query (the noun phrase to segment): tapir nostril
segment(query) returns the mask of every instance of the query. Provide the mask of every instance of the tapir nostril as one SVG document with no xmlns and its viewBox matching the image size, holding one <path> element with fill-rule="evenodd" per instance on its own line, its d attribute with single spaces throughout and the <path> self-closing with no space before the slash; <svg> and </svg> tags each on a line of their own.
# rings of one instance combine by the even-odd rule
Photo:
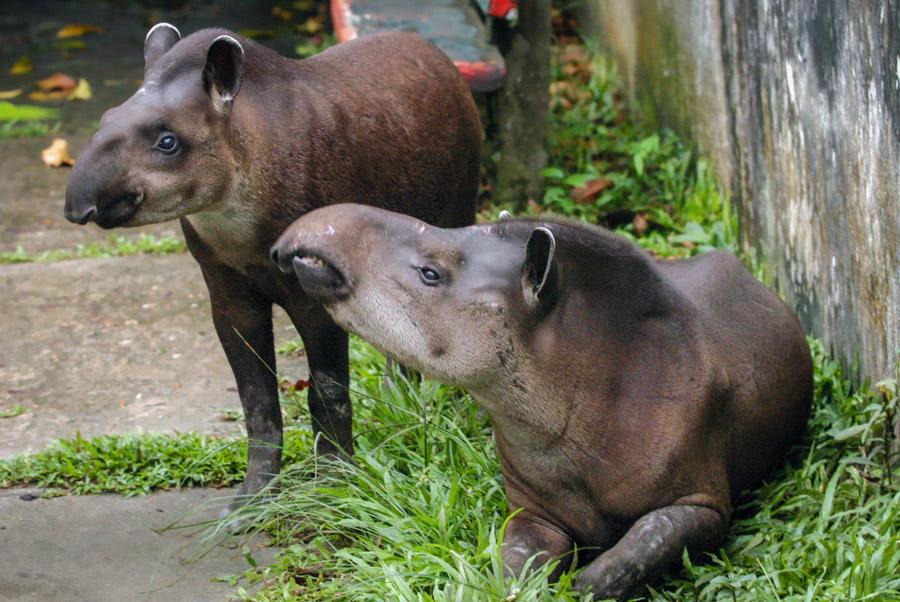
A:
<svg viewBox="0 0 900 602">
<path fill-rule="evenodd" d="M 277 247 L 273 246 L 270 250 L 270 255 L 272 262 L 278 266 L 281 271 L 285 271 L 284 266 L 283 268 L 279 262 L 279 252 Z"/>
<path fill-rule="evenodd" d="M 326 298 L 341 297 L 348 292 L 347 282 L 342 273 L 330 263 L 315 255 L 298 254 L 287 260 L 291 263 L 294 272 L 304 290 L 315 297 Z M 284 258 L 280 259 L 284 262 Z"/>
<path fill-rule="evenodd" d="M 66 211 L 65 216 L 69 221 L 80 225 L 84 225 L 96 218 L 97 212 L 96 207 L 90 206 L 85 210 L 84 210 L 79 213 L 71 211 Z"/>
</svg>

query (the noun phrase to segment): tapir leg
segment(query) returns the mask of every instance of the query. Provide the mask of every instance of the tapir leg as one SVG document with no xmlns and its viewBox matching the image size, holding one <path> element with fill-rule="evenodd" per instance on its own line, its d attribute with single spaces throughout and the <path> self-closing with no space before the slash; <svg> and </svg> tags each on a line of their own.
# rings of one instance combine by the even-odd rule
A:
<svg viewBox="0 0 900 602">
<path fill-rule="evenodd" d="M 316 437 L 316 453 L 338 456 L 344 454 L 353 455 L 352 426 L 352 410 L 349 394 L 349 375 L 348 336 L 320 306 L 308 307 L 294 321 L 305 347 L 310 373 L 310 386 L 308 392 L 308 400 L 313 432 Z"/>
<path fill-rule="evenodd" d="M 237 273 L 226 268 L 204 267 L 203 272 L 209 289 L 214 325 L 234 374 L 244 414 L 248 436 L 248 466 L 244 482 L 238 496 L 252 494 L 258 491 L 280 472 L 282 445 L 282 420 L 275 373 L 275 358 L 272 325 L 272 302 L 254 291 L 251 284 Z M 239 498 L 236 506 L 245 501 Z"/>
<path fill-rule="evenodd" d="M 708 507 L 684 505 L 674 505 L 651 512 L 640 518 L 614 546 L 590 563 L 576 580 L 576 587 L 585 591 L 589 586 L 596 599 L 614 598 L 623 599 L 634 589 L 678 560 L 685 549 L 694 550 L 712 549 L 721 542 L 727 530 L 727 520 L 722 514 Z"/>
<path fill-rule="evenodd" d="M 560 530 L 544 521 L 526 512 L 521 512 L 510 519 L 506 527 L 502 551 L 502 556 L 505 568 L 508 574 L 519 576 L 523 571 L 528 560 L 537 554 L 529 568 L 533 570 L 551 561 L 573 551 L 573 539 Z M 569 558 L 564 557 L 551 576 L 550 580 L 554 580 L 570 566 Z"/>
</svg>

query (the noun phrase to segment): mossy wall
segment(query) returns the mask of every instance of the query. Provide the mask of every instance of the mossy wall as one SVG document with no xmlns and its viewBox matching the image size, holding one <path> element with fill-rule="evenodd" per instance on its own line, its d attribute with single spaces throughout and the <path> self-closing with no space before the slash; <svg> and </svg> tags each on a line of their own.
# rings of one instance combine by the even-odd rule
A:
<svg viewBox="0 0 900 602">
<path fill-rule="evenodd" d="M 743 243 L 758 248 L 773 270 L 776 286 L 797 312 L 806 330 L 824 339 L 849 366 L 858 358 L 862 375 L 877 379 L 892 375 L 900 342 L 900 0 L 865 2 L 849 0 L 583 0 L 581 23 L 615 54 L 633 97 L 659 125 L 669 126 L 691 139 L 712 158 L 740 213 Z"/>
</svg>

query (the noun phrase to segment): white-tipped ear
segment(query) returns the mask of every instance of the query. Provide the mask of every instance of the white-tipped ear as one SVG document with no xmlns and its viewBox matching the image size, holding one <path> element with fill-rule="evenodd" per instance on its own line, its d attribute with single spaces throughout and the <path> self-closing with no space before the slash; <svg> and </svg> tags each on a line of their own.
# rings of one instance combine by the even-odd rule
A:
<svg viewBox="0 0 900 602">
<path fill-rule="evenodd" d="M 241 87 L 244 70 L 244 50 L 240 42 L 230 35 L 221 35 L 213 40 L 207 52 L 206 64 L 203 73 L 204 86 L 211 98 L 217 110 L 224 114 L 229 112 L 233 101 Z"/>
<path fill-rule="evenodd" d="M 543 226 L 539 226 L 531 231 L 531 235 L 528 239 L 528 246 L 525 252 L 526 275 L 535 298 L 538 298 L 546 285 L 553 267 L 553 257 L 556 253 L 556 239 L 550 229 Z"/>
<path fill-rule="evenodd" d="M 178 29 L 174 26 L 165 22 L 154 25 L 145 36 L 144 49 L 145 64 L 144 71 L 145 76 L 162 55 L 164 54 L 181 39 L 181 35 Z"/>
<path fill-rule="evenodd" d="M 523 267 L 522 279 L 523 291 L 527 300 L 531 303 L 536 302 L 546 296 L 546 291 L 551 288 L 554 280 L 555 270 L 554 260 L 556 245 L 555 237 L 550 229 L 540 225 L 532 231 L 526 247 L 526 255 Z"/>
<path fill-rule="evenodd" d="M 499 220 L 504 220 L 509 219 L 513 216 L 512 215 L 509 211 L 505 210 L 501 210 L 499 214 Z"/>
</svg>

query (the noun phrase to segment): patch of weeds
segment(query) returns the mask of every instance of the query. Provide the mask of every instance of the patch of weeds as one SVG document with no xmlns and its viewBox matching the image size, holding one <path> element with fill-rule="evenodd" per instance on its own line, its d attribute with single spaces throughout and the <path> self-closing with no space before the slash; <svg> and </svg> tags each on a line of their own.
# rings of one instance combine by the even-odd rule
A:
<svg viewBox="0 0 900 602">
<path fill-rule="evenodd" d="M 316 55 L 337 43 L 335 36 L 329 33 L 324 33 L 315 35 L 306 38 L 296 46 L 295 51 L 302 59 Z"/>
<path fill-rule="evenodd" d="M 717 182 L 706 160 L 696 157 L 674 133 L 651 131 L 628 111 L 620 92 L 621 84 L 612 60 L 581 45 L 572 44 L 558 50 L 555 55 L 551 91 L 549 165 L 542 172 L 547 185 L 542 203 L 529 205 L 527 211 L 532 214 L 547 213 L 569 216 L 612 229 L 660 257 L 683 257 L 717 248 L 736 249 L 737 222 L 726 195 Z"/>
<path fill-rule="evenodd" d="M 191 486 L 224 487 L 239 483 L 243 478 L 246 466 L 246 438 L 224 439 L 192 433 L 171 435 L 138 433 L 125 435 L 111 435 L 88 439 L 78 436 L 58 441 L 46 451 L 0 461 L 0 487 L 28 485 L 52 489 L 57 493 L 62 492 L 77 494 L 116 493 L 127 495 L 146 494 L 154 490 Z M 285 462 L 289 463 L 311 453 L 311 436 L 301 428 L 286 431 L 284 452 Z"/>
<path fill-rule="evenodd" d="M 105 242 L 98 242 L 78 245 L 75 250 L 55 250 L 45 251 L 39 254 L 30 254 L 21 247 L 17 247 L 16 251 L 0 253 L 0 264 L 25 263 L 35 262 L 44 263 L 75 259 L 114 257 L 121 257 L 142 254 L 162 255 L 186 252 L 186 245 L 182 240 L 173 236 L 165 236 L 159 237 L 148 234 L 141 234 L 136 240 L 117 235 L 110 235 Z"/>
<path fill-rule="evenodd" d="M 220 416 L 222 420 L 230 422 L 235 422 L 239 421 L 243 419 L 243 415 L 242 411 L 238 409 L 229 408 L 225 408 L 220 410 Z"/>
<path fill-rule="evenodd" d="M 0 409 L 0 419 L 7 418 L 11 418 L 19 416 L 25 413 L 26 411 L 25 407 L 20 404 L 14 404 L 11 408 L 5 409 L 7 408 Z"/>
<path fill-rule="evenodd" d="M 279 355 L 297 357 L 305 356 L 305 349 L 300 339 L 294 339 L 287 341 L 275 350 Z"/>
<path fill-rule="evenodd" d="M 50 124 L 40 121 L 17 121 L 13 120 L 0 124 L 0 139 L 15 139 L 36 137 L 51 136 L 56 135 L 59 131 L 61 126 L 60 122 Z"/>
</svg>

